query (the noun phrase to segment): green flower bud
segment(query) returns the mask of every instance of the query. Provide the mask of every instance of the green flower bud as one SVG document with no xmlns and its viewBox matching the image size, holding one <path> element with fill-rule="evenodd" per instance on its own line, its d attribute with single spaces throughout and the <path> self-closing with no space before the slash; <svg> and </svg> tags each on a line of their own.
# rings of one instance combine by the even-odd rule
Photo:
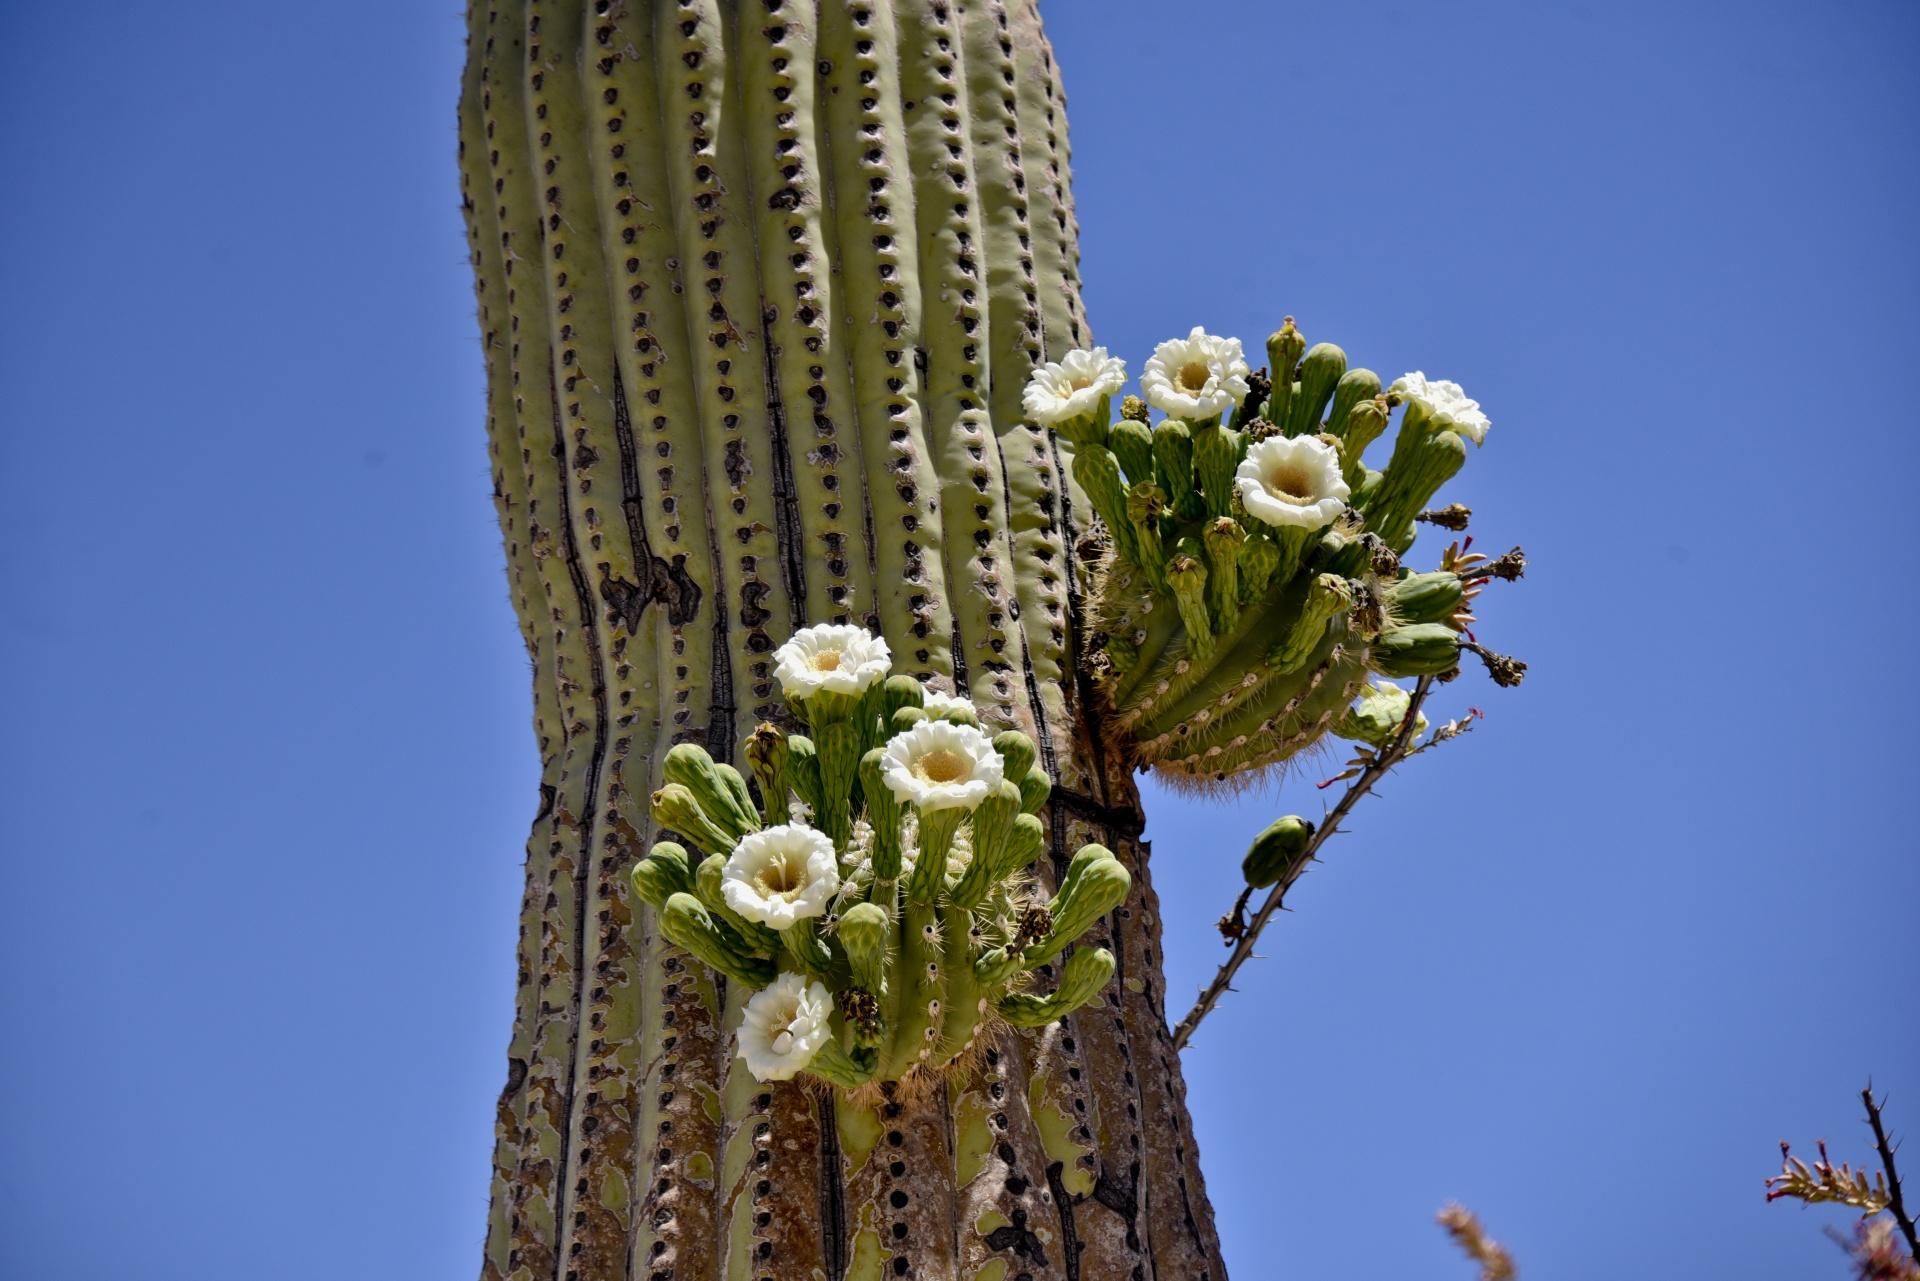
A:
<svg viewBox="0 0 1920 1281">
<path fill-rule="evenodd" d="M 1450 431 L 1432 432 L 1426 424 L 1404 420 L 1383 479 L 1362 508 L 1368 527 L 1398 552 L 1411 545 L 1413 518 L 1464 464 L 1466 453 L 1462 438 Z"/>
<path fill-rule="evenodd" d="M 1003 881 L 1032 864 L 1046 846 L 1046 827 L 1033 813 L 1022 813 L 1013 820 L 1005 843 L 998 855 L 994 872 L 996 880 Z"/>
<path fill-rule="evenodd" d="M 1272 386 L 1269 403 L 1265 417 L 1274 424 L 1284 426 L 1288 420 L 1290 402 L 1297 366 L 1306 348 L 1305 340 L 1295 325 L 1293 316 L 1284 318 L 1283 327 L 1269 337 L 1266 344 L 1269 360 L 1269 375 Z"/>
<path fill-rule="evenodd" d="M 1437 622 L 1392 627 L 1373 641 L 1368 650 L 1368 665 L 1381 674 L 1392 677 L 1439 675 L 1451 670 L 1458 665 L 1460 636 L 1451 628 Z"/>
<path fill-rule="evenodd" d="M 789 786 L 787 781 L 788 751 L 786 735 L 770 722 L 761 722 L 748 738 L 745 750 L 746 759 L 760 787 L 762 799 L 761 815 L 765 824 L 787 823 Z"/>
<path fill-rule="evenodd" d="M 1152 481 L 1155 474 L 1153 452 L 1153 431 L 1145 422 L 1132 419 L 1123 419 L 1114 425 L 1109 438 L 1109 445 L 1123 470 L 1130 487 Z"/>
<path fill-rule="evenodd" d="M 1194 473 L 1201 492 L 1206 515 L 1215 518 L 1227 517 L 1233 511 L 1234 477 L 1245 451 L 1246 441 L 1242 433 L 1231 428 L 1215 425 L 1199 428 L 1193 432 Z"/>
<path fill-rule="evenodd" d="M 805 735 L 792 734 L 787 736 L 787 783 L 802 802 L 817 812 L 821 793 L 821 779 L 817 748 L 813 740 Z"/>
<path fill-rule="evenodd" d="M 1125 901 L 1131 886 L 1130 874 L 1104 847 L 1088 846 L 1071 863 L 1058 891 L 1047 906 L 1053 922 L 1047 936 L 1027 949 L 1023 959 L 1024 966 L 1030 969 L 1047 962 L 1086 931 L 1095 922 Z M 1106 857 L 1086 857 L 1088 850 L 1097 850 Z"/>
<path fill-rule="evenodd" d="M 1209 570 L 1206 581 L 1206 598 L 1214 630 L 1223 633 L 1230 631 L 1239 618 L 1239 559 L 1247 539 L 1246 531 L 1236 520 L 1224 516 L 1210 522 L 1201 533 Z"/>
<path fill-rule="evenodd" d="M 1282 558 L 1282 552 L 1277 542 L 1266 531 L 1249 531 L 1241 549 L 1239 569 L 1241 603 L 1246 606 L 1266 595 Z"/>
<path fill-rule="evenodd" d="M 889 729 L 889 737 L 902 733 L 929 719 L 924 709 L 917 706 L 907 706 L 896 709 L 891 715 Z"/>
<path fill-rule="evenodd" d="M 1166 555 L 1161 534 L 1161 520 L 1166 508 L 1166 495 L 1151 481 L 1142 481 L 1128 490 L 1127 511 L 1131 539 L 1142 567 L 1156 586 L 1165 587 L 1164 579 Z"/>
<path fill-rule="evenodd" d="M 1343 349 L 1329 343 L 1319 343 L 1310 348 L 1300 366 L 1299 380 L 1289 404 L 1288 417 L 1284 424 L 1287 436 L 1315 435 L 1320 429 L 1322 416 L 1339 380 L 1346 373 L 1347 360 Z"/>
<path fill-rule="evenodd" d="M 847 956 L 853 981 L 858 986 L 877 996 L 884 995 L 886 989 L 887 953 L 893 924 L 886 910 L 878 904 L 869 902 L 854 905 L 841 914 L 834 935 Z"/>
<path fill-rule="evenodd" d="M 1036 759 L 1036 749 L 1031 739 L 1020 730 L 1009 729 L 994 735 L 992 741 L 993 747 L 1002 758 L 1004 778 L 1020 779 L 1033 766 Z"/>
<path fill-rule="evenodd" d="M 1211 619 L 1206 602 L 1208 572 L 1199 547 L 1191 538 L 1183 538 L 1177 546 L 1175 555 L 1167 562 L 1166 578 L 1186 632 L 1186 651 L 1194 659 L 1206 659 L 1215 645 Z"/>
<path fill-rule="evenodd" d="M 1292 875 L 1304 858 L 1315 829 L 1314 824 L 1300 816 L 1286 816 L 1273 823 L 1256 837 L 1243 860 L 1243 871 L 1247 884 L 1254 889 L 1267 888 Z"/>
<path fill-rule="evenodd" d="M 1034 766 L 1021 779 L 1019 785 L 1021 793 L 1023 813 L 1031 814 L 1037 813 L 1046 803 L 1052 790 L 1052 781 L 1044 770 Z"/>
<path fill-rule="evenodd" d="M 971 908 L 983 900 L 996 882 L 1002 878 L 1007 846 L 1015 820 L 1021 813 L 1021 791 L 1014 783 L 1003 780 L 997 789 L 977 806 L 972 815 L 972 855 L 967 869 L 950 893 L 950 900 L 960 907 Z"/>
<path fill-rule="evenodd" d="M 873 833 L 871 864 L 875 882 L 890 882 L 899 878 L 901 866 L 902 815 L 898 801 L 884 782 L 884 749 L 876 748 L 864 754 L 860 766 L 860 777 L 867 808 L 867 819 Z"/>
<path fill-rule="evenodd" d="M 1352 603 L 1352 590 L 1347 580 L 1334 574 L 1322 573 L 1313 580 L 1291 628 L 1281 642 L 1271 651 L 1270 661 L 1279 672 L 1291 671 L 1305 664 L 1315 651 L 1326 634 L 1328 623 Z"/>
<path fill-rule="evenodd" d="M 672 894 L 692 891 L 695 884 L 691 857 L 683 846 L 669 841 L 662 841 L 655 844 L 647 855 L 637 862 L 629 874 L 636 893 L 641 900 L 658 910 Z"/>
<path fill-rule="evenodd" d="M 859 726 L 851 721 L 825 723 L 814 728 L 821 779 L 819 804 L 815 808 L 815 824 L 840 848 L 845 849 L 850 830 L 851 814 L 855 801 L 856 778 L 862 753 Z"/>
<path fill-rule="evenodd" d="M 667 782 L 682 785 L 688 789 L 708 819 L 734 841 L 760 827 L 743 782 L 736 771 L 717 763 L 705 749 L 691 742 L 682 742 L 669 749 L 662 761 L 662 775 Z"/>
<path fill-rule="evenodd" d="M 1054 1022 L 1094 1000 L 1111 979 L 1116 969 L 1116 960 L 1111 952 L 1103 948 L 1077 950 L 1063 965 L 1055 992 L 1047 997 L 1017 992 L 1003 997 L 995 1004 L 1003 1019 L 1010 1024 L 1021 1027 L 1040 1027 Z"/>
<path fill-rule="evenodd" d="M 1168 418 L 1162 421 L 1152 432 L 1152 446 L 1157 480 L 1169 496 L 1169 501 L 1177 517 L 1184 520 L 1198 519 L 1202 509 L 1194 478 L 1195 448 L 1192 430 L 1187 423 L 1179 419 Z"/>
<path fill-rule="evenodd" d="M 907 675 L 892 675 L 881 685 L 882 695 L 881 717 L 890 722 L 895 712 L 904 707 L 920 708 L 924 705 L 925 691 L 920 682 Z"/>
<path fill-rule="evenodd" d="M 1355 407 L 1380 395 L 1381 385 L 1379 377 L 1373 371 L 1363 368 L 1349 370 L 1341 376 L 1335 388 L 1326 421 L 1326 432 L 1345 441 L 1351 412 Z"/>
<path fill-rule="evenodd" d="M 714 970 L 756 989 L 766 986 L 776 975 L 771 961 L 742 954 L 722 932 L 718 924 L 700 901 L 691 894 L 682 892 L 671 895 L 660 912 L 661 929 L 668 939 Z"/>
<path fill-rule="evenodd" d="M 710 819 L 692 791 L 685 784 L 669 783 L 652 794 L 650 808 L 653 819 L 661 828 L 679 834 L 705 853 L 730 852 L 737 839 L 733 834 Z"/>
<path fill-rule="evenodd" d="M 1389 417 L 1389 411 L 1384 397 L 1375 397 L 1357 403 L 1348 412 L 1341 437 L 1341 449 L 1343 478 L 1351 489 L 1350 502 L 1356 505 L 1362 504 L 1368 483 L 1368 472 L 1362 460 L 1365 451 L 1385 430 Z"/>
<path fill-rule="evenodd" d="M 1443 571 L 1409 574 L 1386 586 L 1385 593 L 1393 617 L 1402 623 L 1437 623 L 1451 620 L 1464 602 L 1464 586 L 1459 576 L 1451 571 Z"/>
<path fill-rule="evenodd" d="M 1126 506 L 1126 484 L 1122 478 L 1117 458 L 1109 448 L 1085 447 L 1076 451 L 1073 463 L 1073 474 L 1113 538 L 1116 551 L 1138 562 L 1138 556 L 1132 541 Z"/>
</svg>

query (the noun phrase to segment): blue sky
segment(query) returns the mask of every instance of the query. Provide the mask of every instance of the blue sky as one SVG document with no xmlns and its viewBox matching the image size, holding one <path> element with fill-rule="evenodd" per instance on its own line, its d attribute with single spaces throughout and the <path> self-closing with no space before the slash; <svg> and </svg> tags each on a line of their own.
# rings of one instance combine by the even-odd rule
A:
<svg viewBox="0 0 1920 1281">
<path fill-rule="evenodd" d="M 1823 1213 L 1761 1203 L 1780 1137 L 1868 1156 L 1855 1094 L 1868 1073 L 1891 1092 L 1895 1125 L 1920 1134 L 1915 741 L 1906 672 L 1920 618 L 1903 580 L 1917 451 L 1901 396 L 1918 346 L 1920 13 L 1909 5 L 1096 5 L 1049 9 L 1070 98 L 1088 301 L 1098 338 L 1134 361 L 1192 323 L 1258 340 L 1286 313 L 1371 368 L 1459 378 L 1495 423 L 1454 488 L 1488 545 L 1526 544 L 1531 576 L 1488 601 L 1482 638 L 1534 665 L 1522 691 L 1463 680 L 1439 704 L 1488 711 L 1474 735 L 1408 767 L 1333 845 L 1186 1060 L 1206 1171 L 1235 1276 L 1469 1276 L 1429 1220 L 1449 1197 L 1474 1205 L 1535 1278 L 1842 1276 Z M 457 5 L 101 5 L 0 11 L 0 374 L 4 379 L 0 773 L 9 919 L 0 941 L 9 1130 L 0 1175 L 0 1275 L 48 1281 L 468 1276 L 478 1261 L 492 1102 L 503 1070 L 521 841 L 534 798 L 525 666 L 507 604 L 481 442 L 481 381 L 453 167 Z M 1282 792 L 1211 806 L 1153 792 L 1148 806 L 1176 1008 L 1221 957 L 1210 925 L 1233 895 L 1245 840 L 1277 813 L 1318 807 L 1309 767 Z"/>
</svg>

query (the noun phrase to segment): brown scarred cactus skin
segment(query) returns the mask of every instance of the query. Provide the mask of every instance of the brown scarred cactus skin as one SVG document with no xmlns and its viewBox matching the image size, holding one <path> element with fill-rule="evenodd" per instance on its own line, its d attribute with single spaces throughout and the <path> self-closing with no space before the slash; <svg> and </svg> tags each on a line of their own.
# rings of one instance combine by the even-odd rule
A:
<svg viewBox="0 0 1920 1281">
<path fill-rule="evenodd" d="M 499 1108 L 484 1278 L 561 1281 L 1008 1276 L 1224 1277 L 1163 1009 L 1157 917 L 1130 780 L 1095 748 L 1076 602 L 1088 588 L 1075 553 L 1087 498 L 1070 480 L 1072 451 L 1020 421 L 1020 392 L 1034 364 L 1085 343 L 1061 83 L 1030 0 L 496 0 L 473 3 L 460 108 L 461 169 L 488 383 L 488 445 L 511 593 L 533 667 L 541 801 L 528 842 L 514 1030 Z M 742 992 L 666 940 L 626 875 L 659 834 L 646 810 L 673 744 L 693 741 L 752 775 L 737 749 L 758 721 L 781 714 L 770 651 L 802 624 L 851 620 L 885 634 L 901 672 L 972 697 L 988 730 L 1023 729 L 1057 787 L 1039 811 L 1049 846 L 1034 870 L 1049 893 L 1072 849 L 1105 844 L 1133 876 L 1128 900 L 1075 945 L 1112 951 L 1119 973 L 1094 1003 L 1054 1027 L 1005 1031 L 943 1089 L 856 1104 L 823 1089 L 755 1083 L 730 1053 Z M 786 769 L 798 791 L 817 784 L 798 741 Z M 1060 985 L 1059 960 L 1035 974 L 1038 992 Z"/>
</svg>

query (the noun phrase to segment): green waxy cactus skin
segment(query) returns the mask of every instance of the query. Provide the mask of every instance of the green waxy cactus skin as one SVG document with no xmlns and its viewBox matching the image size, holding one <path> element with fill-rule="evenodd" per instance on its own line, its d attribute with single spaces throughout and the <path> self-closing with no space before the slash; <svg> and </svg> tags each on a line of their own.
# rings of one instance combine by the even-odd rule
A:
<svg viewBox="0 0 1920 1281">
<path fill-rule="evenodd" d="M 1095 669 L 1111 735 L 1128 763 L 1195 780 L 1217 780 L 1283 763 L 1318 741 L 1372 672 L 1400 675 L 1438 674 L 1456 666 L 1463 590 L 1457 574 L 1409 574 L 1395 558 L 1412 544 L 1414 518 L 1465 461 L 1461 437 L 1411 407 L 1404 416 L 1386 467 L 1369 470 L 1362 455 L 1384 433 L 1402 393 L 1383 394 L 1378 374 L 1348 367 L 1346 352 L 1329 342 L 1310 346 L 1290 317 L 1268 340 L 1270 391 L 1259 419 L 1240 407 L 1244 428 L 1124 419 L 1111 427 L 1109 448 L 1085 467 L 1089 497 L 1113 533 L 1111 553 L 1096 586 L 1096 611 L 1105 623 L 1106 647 Z M 1329 448 L 1348 488 L 1345 512 L 1317 528 L 1268 521 L 1249 512 L 1236 488 L 1236 470 L 1257 442 L 1276 437 L 1317 437 L 1321 458 Z"/>
</svg>

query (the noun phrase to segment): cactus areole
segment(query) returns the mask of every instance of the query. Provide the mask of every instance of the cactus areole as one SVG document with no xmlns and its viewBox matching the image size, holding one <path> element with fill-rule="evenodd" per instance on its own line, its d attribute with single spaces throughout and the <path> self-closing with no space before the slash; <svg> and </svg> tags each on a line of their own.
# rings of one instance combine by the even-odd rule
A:
<svg viewBox="0 0 1920 1281">
<path fill-rule="evenodd" d="M 528 844 L 514 1026 L 499 1109 L 483 1276 L 543 1281 L 1224 1277 L 1164 1009 L 1157 915 L 1128 767 L 1086 678 L 1094 634 L 1079 618 L 1104 551 L 1069 442 L 1031 418 L 1022 402 L 1034 372 L 1090 344 L 1080 307 L 1061 82 L 1030 0 L 500 0 L 472 5 L 460 108 L 461 168 L 486 367 L 491 474 L 513 601 L 532 666 L 540 800 Z M 1147 572 L 1184 626 L 1240 597 L 1200 574 L 1235 535 L 1190 522 L 1188 494 L 1142 492 L 1123 502 L 1167 517 Z M 1116 466 L 1219 467 L 1218 450 L 1131 434 Z M 1166 377 L 1196 405 L 1234 391 L 1197 346 Z M 1065 403 L 1105 376 L 1088 356 L 1053 387 Z M 1254 552 L 1244 572 L 1291 584 Z"/>
</svg>

